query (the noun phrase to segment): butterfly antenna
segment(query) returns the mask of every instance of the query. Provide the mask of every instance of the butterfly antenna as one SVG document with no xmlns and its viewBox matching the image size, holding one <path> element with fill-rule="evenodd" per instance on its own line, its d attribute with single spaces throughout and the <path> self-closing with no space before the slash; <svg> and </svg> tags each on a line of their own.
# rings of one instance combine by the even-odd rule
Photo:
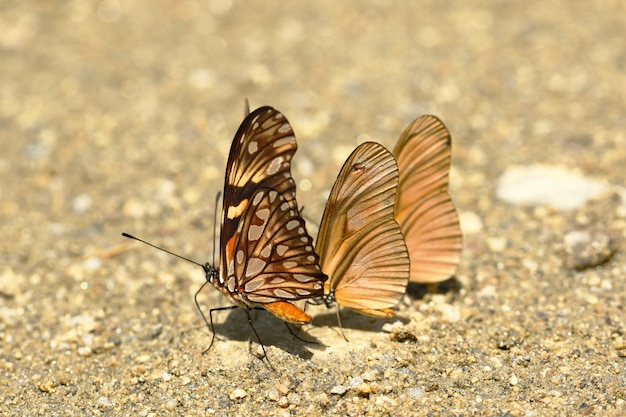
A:
<svg viewBox="0 0 626 417">
<path fill-rule="evenodd" d="M 246 97 L 244 100 L 244 118 L 246 118 L 250 113 L 249 101 Z"/>
<path fill-rule="evenodd" d="M 219 200 L 221 196 L 221 192 L 218 192 L 216 195 L 214 210 L 213 236 L 213 246 L 212 261 L 212 265 L 215 266 L 216 264 L 215 257 L 216 247 L 216 238 L 217 218 L 218 206 Z"/>
<path fill-rule="evenodd" d="M 160 247 L 143 240 L 132 235 L 126 233 L 122 233 L 122 236 L 132 239 L 136 240 L 152 247 L 169 254 L 199 266 L 203 268 L 204 269 L 206 269 L 206 266 L 190 259 L 177 254 Z"/>
</svg>

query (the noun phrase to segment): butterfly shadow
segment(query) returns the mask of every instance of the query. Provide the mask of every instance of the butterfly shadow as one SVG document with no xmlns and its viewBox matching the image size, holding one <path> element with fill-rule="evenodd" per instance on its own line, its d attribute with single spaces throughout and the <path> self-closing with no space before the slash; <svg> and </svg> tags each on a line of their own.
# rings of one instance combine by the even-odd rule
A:
<svg viewBox="0 0 626 417">
<path fill-rule="evenodd" d="M 292 324 L 288 329 L 285 322 L 275 317 L 267 311 L 254 309 L 252 313 L 252 324 L 264 346 L 274 346 L 290 354 L 299 356 L 303 359 L 310 359 L 314 353 L 308 348 L 325 348 L 318 339 Z M 260 343 L 249 324 L 246 312 L 239 308 L 223 312 L 213 312 L 215 321 L 216 315 L 223 314 L 228 315 L 224 321 L 214 322 L 214 330 L 216 334 L 216 344 L 223 340 L 250 341 L 254 343 Z"/>
<path fill-rule="evenodd" d="M 461 282 L 454 276 L 447 279 L 447 280 L 435 283 L 421 283 L 409 282 L 406 293 L 414 300 L 421 300 L 428 294 L 449 294 L 458 295 L 462 287 Z"/>
<path fill-rule="evenodd" d="M 337 328 L 337 331 L 341 333 L 340 326 L 344 329 L 357 330 L 367 332 L 381 332 L 384 325 L 391 322 L 400 321 L 405 324 L 410 321 L 399 316 L 395 316 L 387 318 L 374 317 L 362 314 L 347 308 L 341 308 L 339 313 L 342 322 L 338 323 L 335 306 L 326 312 L 316 315 L 314 319 L 314 324 L 318 326 L 326 326 L 332 328 Z"/>
</svg>

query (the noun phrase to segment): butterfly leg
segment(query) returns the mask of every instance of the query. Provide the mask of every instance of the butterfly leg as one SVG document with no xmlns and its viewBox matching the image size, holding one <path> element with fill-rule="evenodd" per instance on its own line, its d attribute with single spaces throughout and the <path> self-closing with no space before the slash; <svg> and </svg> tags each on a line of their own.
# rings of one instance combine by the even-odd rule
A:
<svg viewBox="0 0 626 417">
<path fill-rule="evenodd" d="M 210 328 L 212 332 L 212 338 L 208 348 L 203 351 L 203 354 L 209 351 L 213 345 L 216 335 L 214 329 L 212 316 L 213 312 L 218 311 L 230 310 L 238 308 L 237 306 L 228 306 L 226 307 L 214 308 L 209 310 L 209 323 L 207 323 L 208 326 L 210 322 Z M 206 323 L 206 318 L 205 321 Z"/>
<path fill-rule="evenodd" d="M 265 349 L 265 347 L 261 339 L 253 325 L 252 316 L 252 308 L 246 308 L 247 317 L 248 319 L 248 323 L 254 334 L 262 349 L 263 355 L 267 361 L 267 362 L 272 370 L 275 371 L 275 369 L 271 363 Z"/>
<path fill-rule="evenodd" d="M 212 335 L 211 341 L 207 349 L 202 352 L 204 354 L 210 350 L 213 345 L 215 338 L 215 333 L 213 324 L 212 315 L 214 311 L 228 310 L 233 309 L 238 307 L 234 306 L 230 306 L 219 308 L 209 310 L 209 319 L 208 321 L 198 301 L 198 296 L 208 282 L 209 281 L 205 281 L 202 285 L 196 292 L 194 295 L 194 301 L 199 312 L 208 329 L 211 331 Z"/>
<path fill-rule="evenodd" d="M 310 344 L 315 344 L 319 345 L 320 343 L 316 341 L 312 341 L 304 339 L 297 334 L 301 331 L 301 326 L 298 326 L 296 331 L 295 331 L 291 328 L 287 322 L 285 322 L 285 324 L 287 328 L 293 337 L 302 342 Z"/>
<path fill-rule="evenodd" d="M 214 328 L 213 330 L 212 319 L 210 324 L 203 312 L 198 301 L 198 296 L 208 282 L 206 280 L 196 292 L 194 295 L 194 301 L 199 312 L 202 318 L 206 325 L 213 334 L 214 334 Z"/>
<path fill-rule="evenodd" d="M 339 325 L 340 331 L 342 336 L 346 342 L 349 342 L 343 330 L 343 326 L 342 326 L 340 314 L 339 305 L 336 305 L 336 314 L 338 322 L 338 327 Z"/>
</svg>

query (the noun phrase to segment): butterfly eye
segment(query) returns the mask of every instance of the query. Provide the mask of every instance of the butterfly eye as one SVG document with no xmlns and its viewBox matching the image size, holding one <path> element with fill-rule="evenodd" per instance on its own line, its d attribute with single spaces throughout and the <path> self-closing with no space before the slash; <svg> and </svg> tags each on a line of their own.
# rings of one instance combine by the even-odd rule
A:
<svg viewBox="0 0 626 417">
<path fill-rule="evenodd" d="M 399 185 L 396 200 L 395 215 L 405 237 L 411 261 L 411 281 L 421 283 L 429 283 L 442 281 L 453 276 L 461 259 L 462 243 L 462 235 L 457 211 L 448 192 L 448 179 L 451 157 L 451 137 L 443 123 L 435 116 L 426 115 L 419 117 L 408 126 L 400 137 L 394 150 L 398 162 L 399 174 Z"/>
<path fill-rule="evenodd" d="M 324 211 L 316 243 L 316 250 L 319 255 L 322 269 L 329 277 L 322 300 L 328 307 L 335 303 L 375 317 L 388 317 L 394 314 L 391 308 L 398 302 L 405 292 L 409 277 L 409 257 L 401 230 L 394 217 L 394 204 L 398 178 L 398 170 L 394 156 L 382 146 L 373 142 L 366 142 L 355 149 L 343 166 L 332 189 Z"/>
</svg>

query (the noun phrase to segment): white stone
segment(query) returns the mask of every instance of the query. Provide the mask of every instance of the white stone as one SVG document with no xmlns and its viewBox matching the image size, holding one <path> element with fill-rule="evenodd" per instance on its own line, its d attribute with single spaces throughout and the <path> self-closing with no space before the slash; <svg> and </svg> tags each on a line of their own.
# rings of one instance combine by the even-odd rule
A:
<svg viewBox="0 0 626 417">
<path fill-rule="evenodd" d="M 570 210 L 575 209 L 585 204 L 588 200 L 598 196 L 609 189 L 609 184 L 605 182 L 587 178 L 575 172 L 556 166 L 533 165 L 529 166 L 511 166 L 502 174 L 498 182 L 497 196 L 508 203 L 529 206 L 547 206 L 561 210 Z"/>
</svg>

